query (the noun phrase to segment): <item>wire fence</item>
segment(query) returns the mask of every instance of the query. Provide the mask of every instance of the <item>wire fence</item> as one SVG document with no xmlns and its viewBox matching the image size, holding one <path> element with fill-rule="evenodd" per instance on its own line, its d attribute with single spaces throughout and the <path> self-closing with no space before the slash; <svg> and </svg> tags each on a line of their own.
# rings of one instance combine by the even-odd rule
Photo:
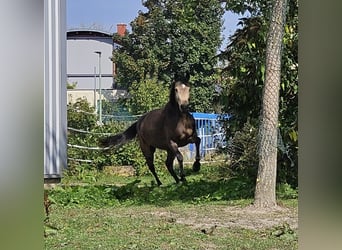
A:
<svg viewBox="0 0 342 250">
<path fill-rule="evenodd" d="M 225 134 L 222 127 L 220 122 L 219 115 L 215 114 L 199 113 L 193 113 L 194 118 L 198 135 L 201 139 L 200 150 L 200 154 L 202 158 L 211 153 L 215 152 L 219 148 L 224 148 L 227 144 L 225 138 Z M 139 119 L 140 115 L 102 115 L 106 123 L 111 122 L 118 122 L 122 123 L 127 126 Z M 180 149 L 184 156 L 184 162 L 186 163 L 195 160 L 195 144 L 190 144 Z M 79 128 L 67 127 L 68 131 L 76 133 L 86 134 L 98 136 L 109 136 L 114 134 L 112 133 L 104 132 L 100 132 L 90 131 Z M 68 143 L 67 146 L 71 148 L 94 151 L 104 151 L 110 148 L 103 148 L 96 146 L 89 146 L 79 145 Z M 78 162 L 92 163 L 94 159 L 81 159 L 77 157 L 68 157 L 68 160 Z M 83 113 L 87 115 L 96 115 L 98 114 L 85 111 L 78 109 L 73 109 L 69 108 L 70 111 Z"/>
<path fill-rule="evenodd" d="M 201 138 L 200 151 L 201 158 L 203 163 L 208 162 L 212 163 L 225 160 L 212 159 L 210 156 L 219 149 L 225 149 L 230 155 L 238 152 L 242 153 L 245 149 L 234 143 L 229 140 L 227 141 L 225 132 L 222 124 L 222 120 L 229 119 L 229 115 L 222 118 L 223 115 L 203 113 L 193 113 L 194 118 L 198 135 Z M 118 122 L 124 126 L 128 126 L 137 120 L 142 116 L 140 115 L 111 115 L 105 114 L 104 116 L 105 123 Z M 93 131 L 91 131 L 79 128 L 67 127 L 68 131 L 96 137 L 115 135 L 113 133 Z M 195 144 L 190 144 L 180 149 L 184 157 L 184 163 L 191 163 L 195 158 Z M 100 152 L 110 149 L 108 148 L 102 148 L 95 145 L 80 145 L 69 143 L 66 145 L 71 148 L 82 150 L 96 151 Z M 292 165 L 294 163 L 289 154 L 289 148 L 284 144 L 279 128 L 277 135 L 278 138 L 276 147 L 290 159 Z M 75 162 L 88 163 L 93 164 L 95 159 L 83 159 L 77 155 L 73 154 L 74 157 L 68 157 L 68 160 Z M 95 113 L 89 112 L 78 109 L 69 109 L 69 110 L 87 115 L 92 115 L 99 116 Z M 202 160 L 206 158 L 206 160 Z"/>
</svg>

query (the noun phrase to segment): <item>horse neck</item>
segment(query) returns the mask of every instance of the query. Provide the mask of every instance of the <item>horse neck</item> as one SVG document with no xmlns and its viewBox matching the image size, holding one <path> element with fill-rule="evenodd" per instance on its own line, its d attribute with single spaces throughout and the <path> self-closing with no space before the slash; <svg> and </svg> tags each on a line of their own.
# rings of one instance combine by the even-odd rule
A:
<svg viewBox="0 0 342 250">
<path fill-rule="evenodd" d="M 177 103 L 176 102 L 172 102 L 170 101 L 165 105 L 164 110 L 168 111 L 166 112 L 174 113 L 180 115 L 181 113 L 181 111 L 180 111 Z"/>
<path fill-rule="evenodd" d="M 175 90 L 175 86 L 173 83 L 170 90 L 169 98 L 169 102 L 168 103 L 172 106 L 177 108 L 178 105 L 175 99 L 176 99 Z"/>
</svg>

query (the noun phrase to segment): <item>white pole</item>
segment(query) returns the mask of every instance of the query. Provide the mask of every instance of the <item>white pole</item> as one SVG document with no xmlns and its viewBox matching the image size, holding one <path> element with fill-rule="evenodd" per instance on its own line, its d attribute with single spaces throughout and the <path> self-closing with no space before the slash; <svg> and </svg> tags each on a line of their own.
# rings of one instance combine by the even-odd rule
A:
<svg viewBox="0 0 342 250">
<path fill-rule="evenodd" d="M 100 51 L 95 51 L 99 56 L 99 124 L 102 125 L 102 96 L 101 79 L 102 75 L 101 74 L 101 56 L 102 52 Z"/>
<path fill-rule="evenodd" d="M 94 104 L 96 114 L 97 112 L 97 103 L 96 92 L 97 88 L 96 83 L 96 65 L 94 68 Z"/>
</svg>

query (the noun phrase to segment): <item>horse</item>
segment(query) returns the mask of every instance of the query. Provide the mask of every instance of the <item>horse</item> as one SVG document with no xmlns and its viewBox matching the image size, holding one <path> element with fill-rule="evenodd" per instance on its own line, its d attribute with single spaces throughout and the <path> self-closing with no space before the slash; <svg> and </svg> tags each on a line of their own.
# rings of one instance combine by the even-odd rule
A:
<svg viewBox="0 0 342 250">
<path fill-rule="evenodd" d="M 174 179 L 176 183 L 182 182 L 186 182 L 183 166 L 183 156 L 179 150 L 179 148 L 194 142 L 196 149 L 196 156 L 192 168 L 194 172 L 198 172 L 201 166 L 199 149 L 201 140 L 197 134 L 194 117 L 188 112 L 190 92 L 189 77 L 180 80 L 175 79 L 172 84 L 170 89 L 169 100 L 165 106 L 159 109 L 156 109 L 146 113 L 130 126 L 125 131 L 121 133 L 100 139 L 100 146 L 109 148 L 122 145 L 137 137 L 142 152 L 145 158 L 149 169 L 153 175 L 159 187 L 162 184 L 155 170 L 154 161 L 154 155 L 156 148 L 167 151 L 167 157 L 165 163 L 168 170 Z M 179 169 L 180 179 L 176 174 L 173 167 L 173 162 L 176 157 L 180 168 Z"/>
</svg>

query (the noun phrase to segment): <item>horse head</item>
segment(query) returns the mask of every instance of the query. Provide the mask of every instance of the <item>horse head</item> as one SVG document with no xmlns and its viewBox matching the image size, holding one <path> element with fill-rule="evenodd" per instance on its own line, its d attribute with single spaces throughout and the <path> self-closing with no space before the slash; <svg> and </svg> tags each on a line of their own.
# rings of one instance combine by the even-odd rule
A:
<svg viewBox="0 0 342 250">
<path fill-rule="evenodd" d="M 184 83 L 179 81 L 178 80 L 175 84 L 174 88 L 175 100 L 181 112 L 185 112 L 188 110 L 190 94 L 190 87 L 188 83 Z"/>
<path fill-rule="evenodd" d="M 190 89 L 189 80 L 190 76 L 188 72 L 185 74 L 177 73 L 175 76 L 175 80 L 171 89 L 170 98 L 170 102 L 178 106 L 179 110 L 182 112 L 187 112 L 189 104 L 190 93 Z"/>
</svg>

